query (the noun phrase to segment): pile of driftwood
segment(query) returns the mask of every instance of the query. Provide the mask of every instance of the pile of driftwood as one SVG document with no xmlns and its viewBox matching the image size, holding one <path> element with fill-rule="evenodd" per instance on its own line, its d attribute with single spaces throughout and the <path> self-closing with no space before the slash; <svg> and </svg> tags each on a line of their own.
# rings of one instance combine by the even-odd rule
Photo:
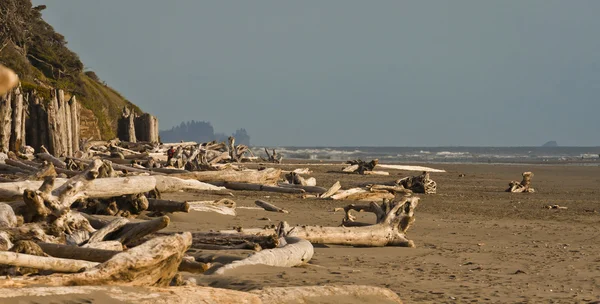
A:
<svg viewBox="0 0 600 304">
<path fill-rule="evenodd" d="M 535 192 L 534 188 L 531 187 L 531 178 L 535 175 L 531 172 L 524 172 L 522 175 L 523 178 L 521 182 L 515 181 L 511 181 L 509 184 L 509 188 L 505 190 L 507 191 L 505 192 L 522 193 L 531 193 Z"/>
</svg>

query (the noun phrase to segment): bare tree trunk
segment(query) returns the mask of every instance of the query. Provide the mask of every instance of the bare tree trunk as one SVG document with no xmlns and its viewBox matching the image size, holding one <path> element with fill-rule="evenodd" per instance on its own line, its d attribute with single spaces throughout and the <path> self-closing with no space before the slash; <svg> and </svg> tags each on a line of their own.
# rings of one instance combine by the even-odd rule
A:
<svg viewBox="0 0 600 304">
<path fill-rule="evenodd" d="M 5 153 L 10 151 L 10 143 L 12 120 L 12 100 L 13 96 L 12 92 L 8 92 L 8 93 L 1 97 L 0 98 L 0 151 Z"/>
<path fill-rule="evenodd" d="M 12 133 L 10 141 L 10 151 L 18 151 L 23 146 L 24 142 L 24 134 L 23 130 L 25 121 L 23 119 L 23 95 L 20 88 L 16 88 L 14 91 L 14 95 L 12 101 Z"/>
<path fill-rule="evenodd" d="M 69 101 L 71 112 L 71 117 L 72 139 L 72 143 L 73 153 L 74 153 L 80 150 L 79 142 L 80 140 L 80 106 L 74 95 Z"/>
</svg>

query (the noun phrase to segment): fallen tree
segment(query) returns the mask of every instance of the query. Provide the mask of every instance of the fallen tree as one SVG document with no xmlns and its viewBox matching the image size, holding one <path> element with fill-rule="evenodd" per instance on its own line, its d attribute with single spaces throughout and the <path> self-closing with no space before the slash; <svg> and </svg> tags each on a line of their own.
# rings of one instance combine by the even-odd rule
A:
<svg viewBox="0 0 600 304">
<path fill-rule="evenodd" d="M 362 247 L 377 247 L 390 246 L 415 247 L 414 242 L 406 237 L 406 232 L 414 221 L 414 210 L 417 206 L 419 201 L 419 197 L 405 197 L 397 202 L 386 202 L 383 207 L 373 203 L 371 208 L 379 214 L 384 214 L 383 219 L 372 225 L 356 226 L 358 225 L 334 227 L 308 226 L 295 226 L 291 227 L 286 224 L 282 229 L 290 236 L 302 238 L 309 241 L 314 244 L 323 244 L 344 245 Z M 227 230 L 219 231 L 222 233 L 262 235 L 270 235 L 276 232 L 275 227 L 269 228 L 258 228 Z"/>
</svg>

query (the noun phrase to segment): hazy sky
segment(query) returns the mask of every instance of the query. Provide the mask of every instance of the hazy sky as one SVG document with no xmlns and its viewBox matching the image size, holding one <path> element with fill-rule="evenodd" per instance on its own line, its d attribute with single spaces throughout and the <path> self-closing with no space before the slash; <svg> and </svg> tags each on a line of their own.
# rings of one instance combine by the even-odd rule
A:
<svg viewBox="0 0 600 304">
<path fill-rule="evenodd" d="M 556 140 L 561 145 L 600 145 L 600 0 L 433 1 L 269 0 L 236 1 L 162 0 L 34 0 L 34 4 L 47 4 L 43 17 L 68 39 L 70 48 L 78 53 L 87 67 L 145 111 L 158 116 L 161 130 L 188 120 L 210 120 L 217 131 L 232 133 L 237 128 L 246 127 L 254 145 L 334 145 L 343 146 L 540 145 L 549 140 Z"/>
</svg>

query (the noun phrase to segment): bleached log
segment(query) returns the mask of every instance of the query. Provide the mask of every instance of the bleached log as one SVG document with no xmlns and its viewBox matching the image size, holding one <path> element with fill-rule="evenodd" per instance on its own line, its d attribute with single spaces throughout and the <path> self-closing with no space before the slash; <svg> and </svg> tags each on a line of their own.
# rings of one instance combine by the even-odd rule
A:
<svg viewBox="0 0 600 304">
<path fill-rule="evenodd" d="M 290 212 L 286 210 L 278 207 L 272 204 L 262 200 L 256 200 L 255 203 L 258 206 L 266 210 L 267 211 L 283 213 L 288 213 Z"/>
<path fill-rule="evenodd" d="M 16 282 L 10 282 L 12 287 L 35 285 L 62 286 L 87 285 L 111 285 L 134 286 L 168 286 L 177 271 L 185 252 L 191 244 L 191 233 L 184 233 L 175 235 L 154 238 L 138 246 L 115 255 L 111 259 L 84 272 L 74 274 L 42 276 Z"/>
<path fill-rule="evenodd" d="M 95 179 L 90 182 L 85 190 L 76 197 L 77 199 L 82 197 L 91 198 L 98 198 L 115 197 L 123 195 L 142 193 L 153 190 L 156 186 L 156 178 L 148 176 L 130 176 L 121 178 L 105 178 Z M 0 183 L 0 200 L 14 200 L 22 197 L 25 189 L 37 189 L 42 185 L 43 181 L 20 181 L 16 182 Z M 67 182 L 67 179 L 56 178 L 54 182 L 54 189 L 61 187 Z"/>
<path fill-rule="evenodd" d="M 305 186 L 292 184 L 282 183 L 278 183 L 279 188 L 280 187 L 289 188 L 293 188 L 302 189 L 307 193 L 312 193 L 321 194 L 325 193 L 329 189 L 322 188 L 324 187 L 312 186 Z"/>
<path fill-rule="evenodd" d="M 332 303 L 340 303 L 347 299 L 351 299 L 356 300 L 356 303 L 391 303 L 401 304 L 403 303 L 399 296 L 390 289 L 372 286 L 358 285 L 326 286 L 304 286 L 268 287 L 257 290 L 250 291 L 250 293 L 258 295 L 263 303 L 318 303 L 323 299 L 331 299 Z"/>
<path fill-rule="evenodd" d="M 343 200 L 366 201 L 379 201 L 383 199 L 394 199 L 395 195 L 387 191 L 371 191 L 360 188 L 353 188 L 346 190 L 341 191 L 330 197 L 334 200 Z"/>
<path fill-rule="evenodd" d="M 414 221 L 414 209 L 418 206 L 419 197 L 412 197 L 410 198 L 405 198 L 395 203 L 390 203 L 390 207 L 383 220 L 376 224 L 372 225 L 356 227 L 343 227 L 299 226 L 290 227 L 286 225 L 283 229 L 287 235 L 302 238 L 307 240 L 314 244 L 323 244 L 342 245 L 362 247 L 377 247 L 390 246 L 413 247 L 415 246 L 413 241 L 408 239 L 405 234 Z M 262 235 L 272 235 L 276 232 L 275 228 L 251 228 L 249 229 L 223 230 L 219 233 Z"/>
<path fill-rule="evenodd" d="M 349 166 L 348 166 L 342 169 L 342 172 L 348 172 L 346 173 L 354 172 L 359 169 L 359 165 L 351 165 Z"/>
<path fill-rule="evenodd" d="M 301 194 L 306 192 L 305 190 L 297 188 L 290 188 L 274 186 L 258 184 L 250 183 L 228 182 L 223 183 L 225 188 L 233 190 L 263 191 L 268 192 L 284 193 Z"/>
<path fill-rule="evenodd" d="M 53 257 L 47 257 L 4 251 L 0 251 L 0 264 L 31 268 L 42 270 L 47 270 L 55 272 L 72 273 L 76 273 L 89 268 L 95 267 L 98 263 L 79 260 L 55 258 Z"/>
<path fill-rule="evenodd" d="M 156 187 L 160 193 L 165 193 L 172 192 L 196 190 L 197 191 L 205 191 L 212 190 L 217 191 L 226 189 L 224 187 L 220 187 L 210 184 L 191 179 L 185 179 L 169 176 L 154 176 L 156 183 Z"/>
<path fill-rule="evenodd" d="M 221 199 L 223 200 L 211 201 L 191 201 L 187 202 L 189 205 L 189 210 L 203 212 L 215 212 L 220 214 L 227 215 L 236 216 L 236 204 L 234 201 L 227 199 Z"/>
<path fill-rule="evenodd" d="M 306 239 L 315 244 L 330 244 L 374 247 L 391 246 L 414 247 L 414 242 L 407 239 L 405 233 L 414 221 L 414 209 L 418 206 L 419 197 L 404 198 L 404 199 L 391 205 L 383 220 L 374 225 L 357 227 L 330 227 L 308 226 L 297 226 L 289 230 L 288 236 L 294 236 Z"/>
<path fill-rule="evenodd" d="M 148 199 L 149 204 L 147 211 L 154 211 L 171 213 L 176 212 L 183 212 L 187 213 L 190 209 L 188 202 L 183 202 L 170 200 L 152 199 Z"/>
<path fill-rule="evenodd" d="M 213 183 L 224 182 L 250 183 L 268 185 L 276 185 L 281 173 L 281 169 L 271 168 L 259 171 L 255 170 L 237 171 L 230 170 L 218 171 L 199 171 L 182 174 L 175 174 L 172 176 L 185 179 L 194 179 L 203 182 Z"/>
<path fill-rule="evenodd" d="M 373 170 L 375 171 L 365 171 L 364 170 L 363 175 L 383 175 L 385 176 L 390 175 L 389 172 L 383 171 L 379 171 Z"/>
<path fill-rule="evenodd" d="M 9 228 L 16 227 L 17 225 L 17 218 L 13 209 L 11 206 L 5 203 L 0 203 L 0 229 L 3 228 Z"/>
<path fill-rule="evenodd" d="M 321 198 L 326 199 L 324 198 L 329 198 L 336 193 L 341 189 L 341 185 L 339 181 L 336 181 L 327 191 L 319 196 Z"/>
<path fill-rule="evenodd" d="M 123 244 L 118 241 L 102 241 L 100 242 L 88 243 L 80 247 L 83 247 L 81 248 L 98 249 L 104 250 L 119 251 L 123 251 Z"/>
<path fill-rule="evenodd" d="M 122 248 L 115 250 L 86 247 L 81 247 L 58 244 L 42 243 L 37 243 L 45 253 L 51 256 L 59 258 L 81 260 L 100 263 L 103 263 L 109 260 L 114 256 L 122 252 Z M 181 263 L 178 268 L 179 271 L 185 271 L 195 273 L 200 273 L 206 271 L 208 268 L 206 264 L 185 259 L 182 259 Z M 109 242 L 101 242 L 104 243 L 111 243 Z"/>
<path fill-rule="evenodd" d="M 310 242 L 300 238 L 294 237 L 285 237 L 285 246 L 277 248 L 264 250 L 253 254 L 250 256 L 242 260 L 234 261 L 221 267 L 215 271 L 215 274 L 221 275 L 230 270 L 244 266 L 253 265 L 265 265 L 279 267 L 295 267 L 307 263 L 312 257 L 314 253 L 314 248 Z"/>
<path fill-rule="evenodd" d="M 148 304 L 168 304 L 172 303 L 185 304 L 254 304 L 275 303 L 277 302 L 262 302 L 256 294 L 228 289 L 195 286 L 161 287 L 138 287 L 134 289 L 124 286 L 95 286 L 41 287 L 9 288 L 19 284 L 19 280 L 13 279 L 2 284 L 8 288 L 0 288 L 0 303 L 28 303 L 35 299 L 54 299 L 60 297 L 66 297 L 80 299 L 87 299 L 93 303 L 125 303 Z"/>
</svg>

